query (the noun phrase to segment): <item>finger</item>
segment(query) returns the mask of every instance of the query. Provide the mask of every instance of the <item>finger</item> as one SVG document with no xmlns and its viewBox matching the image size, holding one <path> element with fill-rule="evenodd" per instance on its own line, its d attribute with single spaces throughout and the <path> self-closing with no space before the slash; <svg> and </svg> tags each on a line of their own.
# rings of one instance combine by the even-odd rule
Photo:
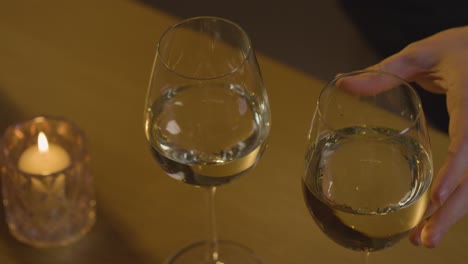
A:
<svg viewBox="0 0 468 264">
<path fill-rule="evenodd" d="M 467 167 L 468 155 L 468 144 L 461 144 L 456 148 L 454 153 L 449 153 L 447 158 L 433 183 L 431 194 L 431 200 L 441 205 L 442 205 L 460 183 Z"/>
<path fill-rule="evenodd" d="M 355 95 L 366 96 L 374 95 L 392 88 L 399 85 L 406 84 L 406 80 L 411 80 L 418 74 L 422 72 L 421 68 L 415 65 L 416 61 L 407 59 L 410 55 L 407 52 L 401 52 L 386 59 L 381 62 L 366 69 L 367 73 L 356 75 L 353 74 L 349 76 L 345 74 L 338 75 L 339 80 L 337 82 L 337 86 Z M 382 74 L 383 72 L 387 74 Z"/>
<path fill-rule="evenodd" d="M 411 232 L 409 236 L 409 238 L 412 244 L 416 246 L 418 246 L 422 244 L 421 238 L 421 234 L 423 229 L 425 225 L 425 220 L 424 220 L 414 228 Z"/>
<path fill-rule="evenodd" d="M 438 210 L 440 206 L 432 201 L 429 201 L 429 204 L 427 208 L 423 217 L 425 220 L 425 218 L 429 218 L 431 216 Z"/>
<path fill-rule="evenodd" d="M 465 176 L 465 179 L 456 190 L 453 194 L 444 204 L 426 223 L 421 233 L 421 243 L 426 247 L 432 248 L 438 245 L 443 235 L 447 232 L 449 228 L 465 215 L 468 211 L 468 180 Z"/>
<path fill-rule="evenodd" d="M 412 81 L 415 76 L 422 73 L 427 71 L 421 67 L 418 59 L 417 58 L 418 54 L 411 51 L 412 50 L 405 49 L 400 52 L 394 55 L 389 57 L 381 62 L 375 65 L 368 68 L 370 70 L 374 70 L 387 72 L 396 75 L 405 80 Z"/>
<path fill-rule="evenodd" d="M 421 234 L 424 227 L 426 223 L 428 218 L 436 212 L 439 207 L 438 205 L 430 201 L 425 213 L 423 219 L 411 232 L 409 238 L 412 243 L 417 246 L 421 245 L 422 243 L 421 238 Z"/>
</svg>

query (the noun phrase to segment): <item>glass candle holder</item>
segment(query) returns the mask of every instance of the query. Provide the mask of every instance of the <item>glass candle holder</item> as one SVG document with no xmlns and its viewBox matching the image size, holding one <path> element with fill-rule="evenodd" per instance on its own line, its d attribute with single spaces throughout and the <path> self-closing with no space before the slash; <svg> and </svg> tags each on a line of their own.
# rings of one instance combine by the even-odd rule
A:
<svg viewBox="0 0 468 264">
<path fill-rule="evenodd" d="M 18 240 L 31 246 L 40 247 L 64 246 L 76 241 L 86 234 L 94 224 L 96 205 L 94 192 L 85 137 L 82 131 L 67 119 L 58 117 L 38 117 L 33 119 L 15 124 L 9 127 L 4 134 L 0 147 L 3 201 L 7 223 L 11 234 Z"/>
</svg>

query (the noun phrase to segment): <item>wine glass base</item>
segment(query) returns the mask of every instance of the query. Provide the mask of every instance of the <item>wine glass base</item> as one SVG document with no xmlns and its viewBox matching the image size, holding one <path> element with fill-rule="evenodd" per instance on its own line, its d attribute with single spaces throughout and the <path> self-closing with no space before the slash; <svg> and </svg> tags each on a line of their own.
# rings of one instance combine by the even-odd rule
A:
<svg viewBox="0 0 468 264">
<path fill-rule="evenodd" d="M 202 241 L 191 244 L 183 248 L 174 255 L 170 257 L 166 260 L 165 264 L 261 264 L 262 262 L 258 256 L 250 249 L 244 246 L 231 241 L 221 240 L 218 245 L 218 253 L 219 257 L 218 260 L 214 260 L 210 259 L 209 250 L 209 245 L 208 241 Z"/>
</svg>

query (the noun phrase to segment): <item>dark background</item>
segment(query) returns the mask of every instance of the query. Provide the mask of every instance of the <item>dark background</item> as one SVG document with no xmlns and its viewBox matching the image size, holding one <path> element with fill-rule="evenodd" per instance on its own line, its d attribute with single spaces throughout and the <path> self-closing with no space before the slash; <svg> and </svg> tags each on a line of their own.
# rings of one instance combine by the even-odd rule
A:
<svg viewBox="0 0 468 264">
<path fill-rule="evenodd" d="M 218 16 L 232 20 L 244 28 L 250 36 L 256 50 L 324 80 L 328 80 L 338 73 L 361 69 L 397 52 L 410 43 L 427 37 L 445 29 L 458 26 L 468 25 L 468 1 L 438 1 L 430 0 L 424 1 L 416 0 L 412 1 L 330 0 L 315 1 L 305 0 L 271 1 L 227 1 L 205 0 L 200 1 L 184 0 L 138 0 L 149 6 L 155 7 L 182 18 L 197 16 Z M 447 131 L 448 119 L 444 96 L 429 94 L 415 84 L 422 99 L 428 121 L 435 127 L 442 131 Z"/>
</svg>

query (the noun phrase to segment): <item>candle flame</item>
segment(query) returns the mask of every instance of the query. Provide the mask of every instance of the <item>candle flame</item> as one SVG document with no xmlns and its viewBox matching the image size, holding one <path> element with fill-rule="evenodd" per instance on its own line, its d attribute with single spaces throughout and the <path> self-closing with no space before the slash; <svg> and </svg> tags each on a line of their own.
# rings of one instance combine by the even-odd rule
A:
<svg viewBox="0 0 468 264">
<path fill-rule="evenodd" d="M 39 151 L 43 153 L 43 152 L 47 152 L 49 148 L 49 146 L 47 138 L 43 132 L 40 132 L 38 136 L 38 147 Z"/>
</svg>

